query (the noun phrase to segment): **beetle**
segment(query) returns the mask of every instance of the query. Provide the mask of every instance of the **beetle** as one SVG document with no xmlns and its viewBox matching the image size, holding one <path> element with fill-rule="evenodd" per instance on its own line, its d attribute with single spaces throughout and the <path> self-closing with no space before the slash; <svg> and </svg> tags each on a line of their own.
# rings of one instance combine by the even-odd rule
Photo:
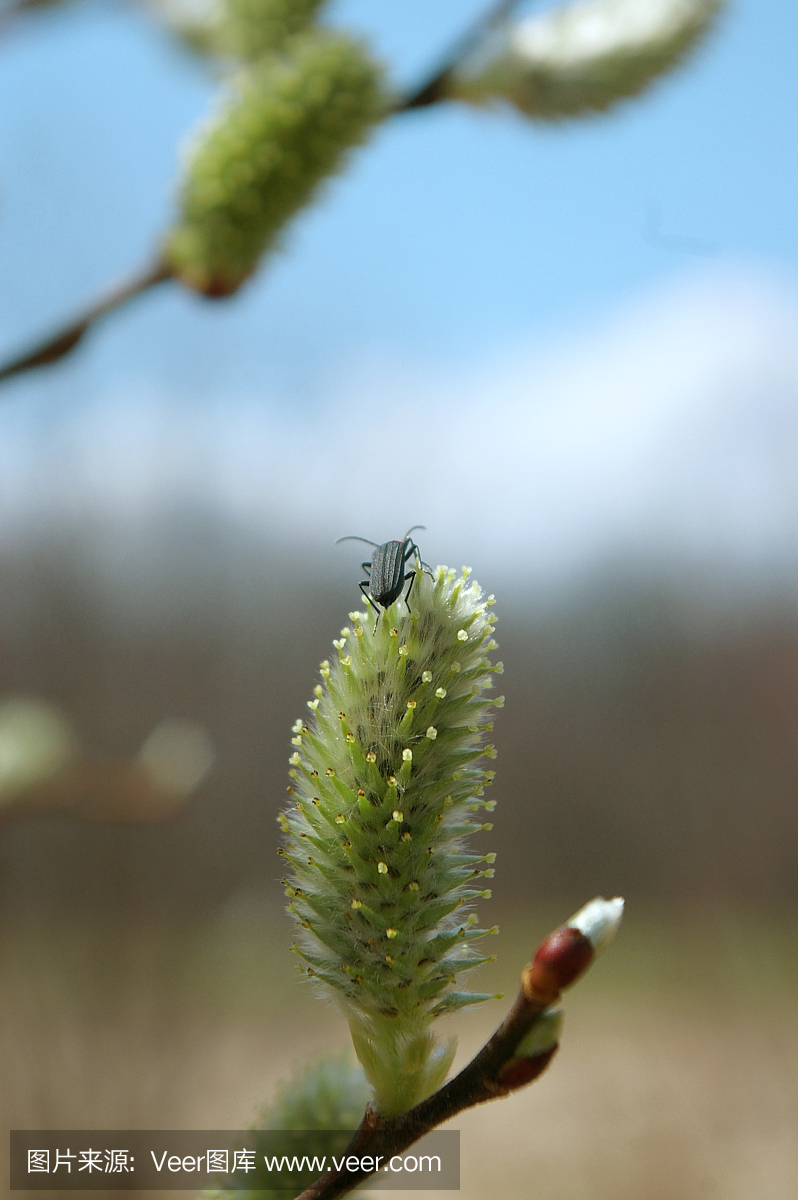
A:
<svg viewBox="0 0 798 1200">
<path fill-rule="evenodd" d="M 380 545 L 362 537 L 350 535 L 337 539 L 336 544 L 351 540 L 357 540 L 375 547 L 370 561 L 364 561 L 361 565 L 368 578 L 359 583 L 360 590 L 379 617 L 379 604 L 385 610 L 398 599 L 403 591 L 405 583 L 410 582 L 404 598 L 410 612 L 409 597 L 415 578 L 415 572 L 411 570 L 404 574 L 404 568 L 414 553 L 422 567 L 432 574 L 428 565 L 421 560 L 418 546 L 410 536 L 415 530 L 427 528 L 418 524 L 409 529 L 402 540 L 391 540 Z"/>
</svg>

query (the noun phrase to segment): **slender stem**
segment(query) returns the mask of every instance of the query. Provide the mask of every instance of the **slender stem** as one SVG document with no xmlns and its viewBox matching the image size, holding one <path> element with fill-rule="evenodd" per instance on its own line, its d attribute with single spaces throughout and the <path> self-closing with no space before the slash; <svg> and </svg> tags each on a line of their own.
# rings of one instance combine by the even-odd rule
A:
<svg viewBox="0 0 798 1200">
<path fill-rule="evenodd" d="M 552 1001 L 551 995 L 538 1000 L 529 998 L 522 988 L 506 1018 L 488 1041 L 466 1067 L 452 1080 L 431 1096 L 406 1113 L 384 1120 L 370 1106 L 344 1157 L 351 1155 L 389 1158 L 407 1148 L 437 1126 L 465 1109 L 508 1094 L 512 1089 L 497 1081 L 497 1076 L 527 1032 L 531 1029 Z M 353 1172 L 331 1170 L 323 1175 L 300 1194 L 295 1200 L 332 1200 L 347 1193 L 373 1172 L 361 1170 Z M 527 1082 L 544 1071 L 557 1049 L 556 1045 L 535 1059 L 535 1072 Z"/>
<path fill-rule="evenodd" d="M 161 261 L 157 261 L 154 265 L 115 288 L 104 297 L 86 309 L 83 314 L 30 349 L 0 367 L 0 382 L 32 369 L 54 363 L 68 354 L 77 346 L 89 329 L 109 314 L 143 293 L 172 277 L 171 269 Z"/>
<path fill-rule="evenodd" d="M 509 16 L 519 4 L 521 0 L 498 0 L 487 12 L 481 15 L 471 28 L 460 37 L 443 57 L 430 75 L 416 88 L 396 103 L 393 112 L 400 113 L 423 107 L 427 107 L 445 98 L 445 87 L 448 75 L 457 64 L 482 38 L 491 29 Z"/>
</svg>

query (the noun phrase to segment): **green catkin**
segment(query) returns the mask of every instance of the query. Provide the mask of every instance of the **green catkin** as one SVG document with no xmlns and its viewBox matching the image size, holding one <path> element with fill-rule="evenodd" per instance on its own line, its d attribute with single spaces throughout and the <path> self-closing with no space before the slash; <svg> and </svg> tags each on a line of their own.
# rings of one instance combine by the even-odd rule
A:
<svg viewBox="0 0 798 1200">
<path fill-rule="evenodd" d="M 256 1171 L 242 1175 L 240 1190 L 212 1189 L 203 1194 L 205 1200 L 286 1200 L 286 1191 L 270 1187 L 270 1175 L 263 1168 L 264 1154 L 274 1155 L 274 1146 L 259 1131 L 296 1131 L 290 1143 L 290 1155 L 313 1157 L 323 1151 L 344 1154 L 351 1132 L 359 1126 L 369 1095 L 369 1088 L 361 1070 L 348 1052 L 318 1055 L 301 1066 L 277 1091 L 274 1101 L 260 1110 L 252 1127 L 257 1131 L 254 1144 Z M 341 1137 L 320 1139 L 318 1132 L 341 1131 Z"/>
<path fill-rule="evenodd" d="M 286 884 L 290 910 L 303 930 L 297 949 L 308 973 L 341 1003 L 349 1021 L 356 1052 L 375 1090 L 377 1110 L 387 1116 L 406 1110 L 441 1085 L 455 1049 L 438 1045 L 429 1027 L 435 1017 L 489 997 L 458 990 L 457 975 L 482 961 L 473 944 L 483 933 L 470 910 L 476 898 L 490 895 L 485 886 L 495 855 L 466 852 L 466 836 L 491 827 L 480 820 L 479 809 L 494 806 L 481 798 L 493 775 L 485 763 L 496 754 L 487 741 L 491 710 L 504 702 L 486 695 L 500 666 L 489 661 L 495 619 L 477 584 L 440 566 L 432 578 L 417 565 L 411 596 L 412 614 L 400 599 L 374 622 L 371 614 L 355 612 L 335 645 L 334 662 L 325 662 L 306 718 L 294 724 L 291 806 L 279 819 L 287 837 L 283 853 L 291 869 Z"/>
<path fill-rule="evenodd" d="M 185 44 L 197 54 L 246 63 L 254 62 L 265 55 L 281 48 L 288 39 L 312 26 L 325 0 L 148 0 L 148 4 Z"/>
<path fill-rule="evenodd" d="M 281 46 L 291 37 L 303 31 L 313 22 L 324 0 L 225 0 L 219 40 L 222 51 L 242 62 L 254 62 Z"/>
<path fill-rule="evenodd" d="M 165 261 L 181 281 L 205 295 L 219 296 L 234 293 L 256 267 L 261 256 L 274 245 L 290 217 L 313 199 L 321 182 L 343 165 L 347 152 L 365 139 L 371 127 L 385 114 L 387 104 L 379 69 L 359 43 L 349 38 L 316 30 L 290 40 L 281 52 L 266 57 L 237 77 L 227 102 L 213 120 L 201 130 L 188 154 L 179 199 L 179 216 L 164 245 Z"/>
</svg>

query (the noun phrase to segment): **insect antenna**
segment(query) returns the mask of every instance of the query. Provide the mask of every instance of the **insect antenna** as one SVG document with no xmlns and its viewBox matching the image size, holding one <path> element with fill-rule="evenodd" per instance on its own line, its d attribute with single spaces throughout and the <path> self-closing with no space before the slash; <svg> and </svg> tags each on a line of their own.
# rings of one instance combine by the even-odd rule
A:
<svg viewBox="0 0 798 1200">
<path fill-rule="evenodd" d="M 375 547 L 379 545 L 368 539 L 353 535 L 348 535 L 343 537 L 336 539 L 334 543 L 336 545 L 349 540 L 355 540 L 360 541 Z"/>
</svg>

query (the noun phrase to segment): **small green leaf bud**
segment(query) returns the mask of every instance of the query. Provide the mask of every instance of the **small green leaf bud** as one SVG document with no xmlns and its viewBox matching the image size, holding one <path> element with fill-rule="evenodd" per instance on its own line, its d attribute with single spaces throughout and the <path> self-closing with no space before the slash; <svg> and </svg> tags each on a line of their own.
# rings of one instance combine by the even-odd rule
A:
<svg viewBox="0 0 798 1200">
<path fill-rule="evenodd" d="M 238 75 L 221 110 L 197 134 L 187 156 L 179 200 L 179 216 L 164 245 L 165 261 L 184 284 L 208 296 L 232 295 L 255 269 L 261 256 L 274 245 L 291 216 L 312 200 L 322 181 L 341 167 L 348 151 L 364 140 L 370 129 L 387 111 L 378 68 L 356 40 L 315 30 L 291 40 L 280 53 L 273 54 Z"/>
</svg>

